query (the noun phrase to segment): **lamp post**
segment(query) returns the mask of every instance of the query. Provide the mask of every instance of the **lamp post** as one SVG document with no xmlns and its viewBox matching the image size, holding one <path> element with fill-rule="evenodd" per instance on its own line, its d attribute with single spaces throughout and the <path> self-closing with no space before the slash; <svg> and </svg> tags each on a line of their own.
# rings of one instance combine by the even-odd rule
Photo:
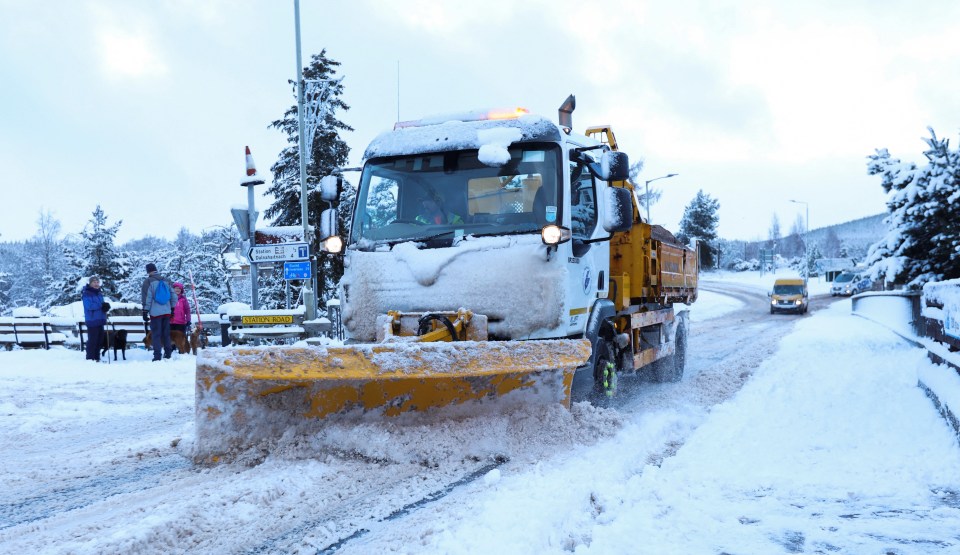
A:
<svg viewBox="0 0 960 555">
<path fill-rule="evenodd" d="M 804 238 L 804 251 L 805 255 L 804 264 L 804 277 L 805 283 L 808 279 L 809 269 L 809 239 L 808 241 L 809 233 L 809 202 L 790 199 L 789 202 L 805 205 L 806 211 Z"/>
<path fill-rule="evenodd" d="M 645 181 L 645 196 L 646 214 L 646 218 L 648 225 L 650 222 L 650 207 L 649 184 L 652 182 L 657 180 L 662 179 L 673 177 L 679 174 L 672 173 L 667 175 L 651 179 Z"/>
<path fill-rule="evenodd" d="M 304 242 L 311 243 L 310 227 L 308 220 L 306 161 L 306 140 L 304 134 L 304 84 L 302 73 L 299 0 L 294 0 L 296 36 L 297 93 L 299 149 L 299 169 L 301 188 L 301 213 Z M 304 281 L 303 298 L 306 310 L 306 319 L 313 321 L 316 317 L 316 294 L 312 286 L 312 280 Z"/>
</svg>

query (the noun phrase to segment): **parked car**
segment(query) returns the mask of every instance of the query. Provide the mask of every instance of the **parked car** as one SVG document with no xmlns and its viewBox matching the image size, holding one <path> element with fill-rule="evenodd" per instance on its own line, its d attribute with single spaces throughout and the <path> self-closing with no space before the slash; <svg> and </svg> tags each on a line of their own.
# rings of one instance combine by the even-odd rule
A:
<svg viewBox="0 0 960 555">
<path fill-rule="evenodd" d="M 859 279 L 858 275 L 852 272 L 843 272 L 835 278 L 831 287 L 831 296 L 836 296 L 840 295 L 845 296 L 849 296 L 856 293 L 856 284 Z"/>
<path fill-rule="evenodd" d="M 874 281 L 868 276 L 864 274 L 860 274 L 854 281 L 855 285 L 855 290 L 854 294 L 859 294 L 864 292 L 873 290 Z"/>
<path fill-rule="evenodd" d="M 781 278 L 774 282 L 773 290 L 767 295 L 771 298 L 770 307 L 770 313 L 781 312 L 795 312 L 799 314 L 807 313 L 808 307 L 808 298 L 809 298 L 807 286 L 803 279 L 795 278 Z"/>
</svg>

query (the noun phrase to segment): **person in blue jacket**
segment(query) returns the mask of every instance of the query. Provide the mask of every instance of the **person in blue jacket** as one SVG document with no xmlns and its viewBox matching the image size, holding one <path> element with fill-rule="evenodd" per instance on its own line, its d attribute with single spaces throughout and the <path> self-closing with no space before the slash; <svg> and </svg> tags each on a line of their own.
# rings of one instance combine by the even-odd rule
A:
<svg viewBox="0 0 960 555">
<path fill-rule="evenodd" d="M 106 313 L 110 308 L 108 303 L 104 302 L 104 298 L 100 288 L 100 281 L 97 276 L 93 276 L 88 279 L 88 283 L 82 288 L 81 297 L 84 309 L 84 320 L 88 331 L 86 347 L 86 360 L 100 361 L 101 344 L 103 340 L 104 328 L 106 321 Z"/>
</svg>

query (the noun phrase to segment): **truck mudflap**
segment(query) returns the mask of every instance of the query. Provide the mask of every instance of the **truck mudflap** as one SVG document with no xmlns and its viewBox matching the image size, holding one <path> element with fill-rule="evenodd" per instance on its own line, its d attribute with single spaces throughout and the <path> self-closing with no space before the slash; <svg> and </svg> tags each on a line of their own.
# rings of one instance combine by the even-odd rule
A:
<svg viewBox="0 0 960 555">
<path fill-rule="evenodd" d="M 561 403 L 569 407 L 571 384 L 575 370 L 589 359 L 591 350 L 589 340 L 570 340 L 421 342 L 405 342 L 319 347 L 295 347 L 281 346 L 219 349 L 202 351 L 196 361 L 196 435 L 194 459 L 202 463 L 215 463 L 239 451 L 289 433 L 322 433 L 323 423 L 373 419 L 447 410 L 469 415 L 474 407 L 537 403 Z"/>
</svg>

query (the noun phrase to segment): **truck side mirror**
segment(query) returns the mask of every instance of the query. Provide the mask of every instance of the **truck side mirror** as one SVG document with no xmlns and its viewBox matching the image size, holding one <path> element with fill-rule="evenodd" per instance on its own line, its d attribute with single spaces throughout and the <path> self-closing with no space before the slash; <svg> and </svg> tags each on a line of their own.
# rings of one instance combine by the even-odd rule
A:
<svg viewBox="0 0 960 555">
<path fill-rule="evenodd" d="M 323 177 L 320 181 L 320 196 L 322 200 L 334 204 L 338 201 L 343 188 L 343 180 L 342 176 L 334 175 L 329 175 Z"/>
<path fill-rule="evenodd" d="M 623 152 L 604 151 L 601 156 L 600 167 L 600 179 L 607 181 L 622 181 L 628 179 L 629 175 L 629 158 L 627 154 Z"/>
<path fill-rule="evenodd" d="M 625 232 L 631 229 L 633 222 L 633 207 L 632 203 L 633 197 L 631 191 L 625 188 L 615 187 L 607 187 L 605 194 L 605 215 L 603 223 L 603 228 L 608 232 Z"/>
</svg>

